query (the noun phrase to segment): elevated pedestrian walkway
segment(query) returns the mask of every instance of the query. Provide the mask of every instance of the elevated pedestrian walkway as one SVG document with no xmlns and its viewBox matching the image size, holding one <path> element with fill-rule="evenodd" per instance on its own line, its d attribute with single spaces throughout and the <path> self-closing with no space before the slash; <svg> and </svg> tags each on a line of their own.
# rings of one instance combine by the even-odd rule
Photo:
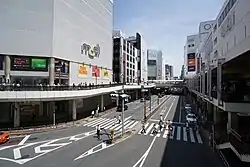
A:
<svg viewBox="0 0 250 167">
<path fill-rule="evenodd" d="M 0 102 L 14 102 L 35 101 L 58 101 L 65 100 L 82 99 L 95 96 L 107 94 L 114 91 L 118 91 L 123 89 L 126 90 L 132 90 L 141 89 L 142 85 L 135 84 L 132 84 L 128 85 L 111 85 L 108 87 L 93 87 L 88 89 L 76 88 L 59 89 L 59 87 L 54 89 L 43 89 L 43 87 L 39 87 L 41 88 L 37 90 L 31 89 L 32 90 L 17 88 L 9 90 L 1 91 L 0 92 Z M 150 84 L 142 86 L 146 89 L 147 89 L 155 87 L 155 84 Z"/>
</svg>

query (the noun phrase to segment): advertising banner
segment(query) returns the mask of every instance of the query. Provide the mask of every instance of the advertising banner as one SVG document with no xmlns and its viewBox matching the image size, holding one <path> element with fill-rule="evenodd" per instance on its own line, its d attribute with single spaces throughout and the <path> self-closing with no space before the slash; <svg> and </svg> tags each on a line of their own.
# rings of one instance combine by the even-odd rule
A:
<svg viewBox="0 0 250 167">
<path fill-rule="evenodd" d="M 84 77 L 88 76 L 88 65 L 84 65 L 80 64 L 78 66 L 78 77 Z"/>
<path fill-rule="evenodd" d="M 95 77 L 100 77 L 100 68 L 96 66 L 92 66 L 92 76 Z"/>
<path fill-rule="evenodd" d="M 103 68 L 102 73 L 103 78 L 109 79 L 110 77 L 110 71 L 105 69 L 104 70 Z"/>
<path fill-rule="evenodd" d="M 189 53 L 187 56 L 187 60 L 188 72 L 194 72 L 196 69 L 196 62 L 195 53 Z"/>
<path fill-rule="evenodd" d="M 16 71 L 48 71 L 48 59 L 44 58 L 25 57 L 19 56 L 11 56 L 11 70 Z"/>
<path fill-rule="evenodd" d="M 55 60 L 55 71 L 57 72 L 59 68 L 60 70 L 60 72 L 64 74 L 69 74 L 69 62 L 64 60 L 56 59 Z"/>
</svg>

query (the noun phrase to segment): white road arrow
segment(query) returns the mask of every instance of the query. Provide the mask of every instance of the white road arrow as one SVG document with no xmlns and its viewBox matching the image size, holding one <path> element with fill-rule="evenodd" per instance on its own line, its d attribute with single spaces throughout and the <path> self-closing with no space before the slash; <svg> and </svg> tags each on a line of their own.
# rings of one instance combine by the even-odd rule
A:
<svg viewBox="0 0 250 167">
<path fill-rule="evenodd" d="M 135 165 L 132 166 L 134 167 L 142 167 L 151 149 L 156 139 L 156 136 L 155 136 L 152 141 L 149 147 L 139 160 L 137 161 Z"/>
<path fill-rule="evenodd" d="M 98 152 L 113 146 L 114 144 L 107 145 L 107 144 L 103 142 L 104 143 L 101 143 L 92 148 L 84 153 L 78 157 L 73 160 L 76 160 L 81 159 L 90 155 Z M 95 149 L 99 147 L 100 147 L 99 149 Z"/>
<path fill-rule="evenodd" d="M 71 139 L 68 140 L 73 141 L 77 141 L 92 135 L 96 133 L 96 131 L 89 131 L 91 132 L 86 132 L 81 134 L 75 135 L 69 138 Z"/>
<path fill-rule="evenodd" d="M 39 154 L 37 153 L 47 153 L 55 150 L 67 145 L 72 143 L 73 142 L 63 143 L 53 143 L 58 141 L 61 139 L 56 139 L 54 140 L 53 140 L 44 144 L 41 145 L 34 148 L 35 152 L 35 153 Z M 57 147 L 52 149 L 47 149 L 47 150 L 43 148 L 46 148 L 47 147 Z M 40 149 L 42 148 L 44 149 L 42 150 Z"/>
</svg>

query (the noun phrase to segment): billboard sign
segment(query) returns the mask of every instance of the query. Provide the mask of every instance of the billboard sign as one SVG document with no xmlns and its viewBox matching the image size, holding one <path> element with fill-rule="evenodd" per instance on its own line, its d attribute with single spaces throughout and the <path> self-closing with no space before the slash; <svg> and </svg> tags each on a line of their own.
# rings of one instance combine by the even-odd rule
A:
<svg viewBox="0 0 250 167">
<path fill-rule="evenodd" d="M 92 66 L 92 77 L 100 77 L 100 68 L 96 66 Z"/>
<path fill-rule="evenodd" d="M 84 77 L 88 76 L 88 65 L 84 65 L 80 64 L 78 66 L 78 77 Z"/>
<path fill-rule="evenodd" d="M 196 71 L 196 62 L 195 53 L 191 53 L 187 54 L 187 62 L 188 72 L 192 72 Z"/>
</svg>

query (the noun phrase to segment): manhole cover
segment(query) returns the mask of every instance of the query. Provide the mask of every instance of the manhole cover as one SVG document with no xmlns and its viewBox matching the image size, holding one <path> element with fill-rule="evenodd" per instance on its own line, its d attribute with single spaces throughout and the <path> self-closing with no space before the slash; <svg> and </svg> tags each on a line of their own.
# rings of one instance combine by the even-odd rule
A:
<svg viewBox="0 0 250 167">
<path fill-rule="evenodd" d="M 37 140 L 39 138 L 35 137 L 31 137 L 33 138 L 29 138 L 28 140 L 33 141 L 33 140 Z"/>
</svg>

